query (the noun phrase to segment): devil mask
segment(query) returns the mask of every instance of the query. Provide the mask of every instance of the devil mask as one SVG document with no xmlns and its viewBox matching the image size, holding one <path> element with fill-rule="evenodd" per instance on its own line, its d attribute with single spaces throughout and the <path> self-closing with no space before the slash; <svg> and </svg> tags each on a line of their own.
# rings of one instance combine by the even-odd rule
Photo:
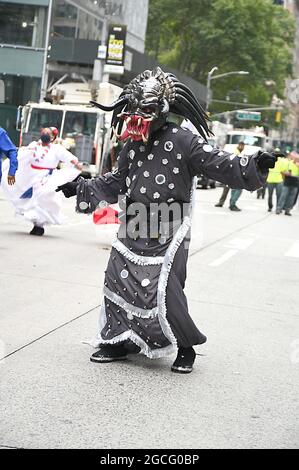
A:
<svg viewBox="0 0 299 470">
<path fill-rule="evenodd" d="M 152 71 L 147 70 L 140 74 L 124 87 L 123 91 L 117 100 L 109 106 L 105 106 L 93 101 L 91 103 L 105 111 L 114 111 L 111 123 L 112 133 L 111 138 L 114 133 L 117 139 L 125 141 L 129 138 L 136 141 L 141 140 L 146 143 L 151 135 L 162 126 L 165 122 L 169 113 L 172 112 L 190 120 L 205 139 L 210 133 L 207 123 L 207 116 L 190 89 L 179 81 L 172 73 L 164 73 L 160 67 L 158 67 Z M 124 122 L 126 124 L 124 132 L 123 130 Z"/>
</svg>

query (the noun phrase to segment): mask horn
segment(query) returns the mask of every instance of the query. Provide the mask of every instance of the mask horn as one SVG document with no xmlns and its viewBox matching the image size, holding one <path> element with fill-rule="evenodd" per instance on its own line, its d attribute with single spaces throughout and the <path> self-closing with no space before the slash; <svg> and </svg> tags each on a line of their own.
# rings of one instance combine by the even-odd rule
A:
<svg viewBox="0 0 299 470">
<path fill-rule="evenodd" d="M 114 110 L 118 106 L 127 104 L 129 100 L 127 96 L 123 96 L 123 97 L 117 100 L 110 105 L 103 105 L 95 101 L 90 101 L 90 103 L 94 106 L 99 108 L 105 111 L 110 111 Z"/>
</svg>

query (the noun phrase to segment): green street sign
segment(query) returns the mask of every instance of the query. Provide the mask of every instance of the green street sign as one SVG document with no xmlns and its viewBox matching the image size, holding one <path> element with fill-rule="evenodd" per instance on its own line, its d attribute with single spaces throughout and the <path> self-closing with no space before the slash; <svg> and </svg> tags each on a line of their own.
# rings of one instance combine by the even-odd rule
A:
<svg viewBox="0 0 299 470">
<path fill-rule="evenodd" d="M 259 122 L 261 119 L 261 112 L 240 111 L 239 111 L 236 112 L 236 117 L 238 120 L 242 120 Z"/>
</svg>

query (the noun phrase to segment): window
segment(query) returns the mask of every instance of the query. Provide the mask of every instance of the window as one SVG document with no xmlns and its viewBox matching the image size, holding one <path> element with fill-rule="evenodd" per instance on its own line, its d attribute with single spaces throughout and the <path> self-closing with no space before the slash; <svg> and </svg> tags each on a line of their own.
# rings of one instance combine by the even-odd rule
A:
<svg viewBox="0 0 299 470">
<path fill-rule="evenodd" d="M 59 1 L 59 2 L 55 7 L 55 18 L 61 18 L 66 19 L 64 18 L 71 19 L 76 19 L 77 17 L 77 8 L 74 6 L 69 4 L 64 1 Z"/>
<path fill-rule="evenodd" d="M 38 108 L 33 108 L 32 111 L 28 131 L 31 132 L 40 132 L 41 128 L 48 127 L 57 127 L 58 131 L 61 127 L 62 120 L 62 116 L 63 112 L 59 110 L 55 110 Z"/>
<path fill-rule="evenodd" d="M 21 45 L 31 47 L 43 47 L 44 33 L 44 25 L 46 8 L 42 7 L 10 3 L 0 3 L 0 43 L 8 44 Z"/>
<path fill-rule="evenodd" d="M 0 80 L 3 80 L 5 89 L 5 96 L 4 96 L 6 104 L 16 106 L 25 104 L 29 101 L 37 101 L 39 97 L 40 91 L 40 79 L 33 77 L 25 77 L 13 75 L 5 75 L 0 74 Z"/>
<path fill-rule="evenodd" d="M 94 137 L 97 118 L 97 113 L 88 113 L 73 111 L 67 111 L 66 114 L 64 127 L 63 132 L 63 138 L 70 137 L 74 138 L 80 135 L 87 135 L 93 138 Z"/>
</svg>

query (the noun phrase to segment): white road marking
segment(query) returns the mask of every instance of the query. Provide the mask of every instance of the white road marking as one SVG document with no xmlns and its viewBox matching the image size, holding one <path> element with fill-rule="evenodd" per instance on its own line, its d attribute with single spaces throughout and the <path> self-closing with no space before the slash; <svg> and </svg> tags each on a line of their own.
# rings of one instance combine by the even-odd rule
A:
<svg viewBox="0 0 299 470">
<path fill-rule="evenodd" d="M 233 256 L 238 253 L 238 250 L 233 250 L 233 249 L 228 251 L 218 258 L 209 264 L 209 266 L 214 266 L 212 267 L 218 266 L 220 265 Z"/>
<path fill-rule="evenodd" d="M 285 254 L 285 256 L 299 258 L 299 241 L 296 241 Z"/>
<path fill-rule="evenodd" d="M 231 240 L 230 240 L 228 244 L 226 246 L 229 248 L 240 250 L 244 250 L 248 248 L 254 241 L 254 238 L 235 238 Z"/>
<path fill-rule="evenodd" d="M 220 265 L 222 264 L 233 256 L 237 254 L 240 250 L 244 250 L 246 249 L 254 242 L 255 238 L 235 238 L 231 240 L 230 240 L 225 246 L 230 249 L 221 256 L 215 260 L 210 263 L 209 266 L 215 267 Z"/>
</svg>

